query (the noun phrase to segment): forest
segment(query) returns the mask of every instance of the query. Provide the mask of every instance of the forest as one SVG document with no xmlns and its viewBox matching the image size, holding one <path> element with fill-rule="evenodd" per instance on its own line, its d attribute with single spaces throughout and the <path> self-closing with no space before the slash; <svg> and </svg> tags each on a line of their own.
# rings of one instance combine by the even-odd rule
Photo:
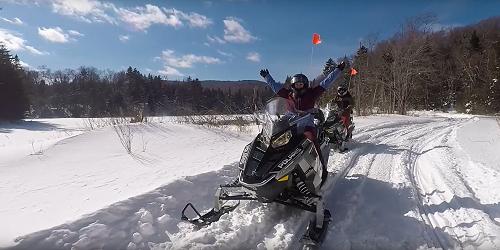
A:
<svg viewBox="0 0 500 250">
<path fill-rule="evenodd" d="M 358 116 L 376 113 L 392 113 L 405 114 L 410 110 L 430 110 L 455 111 L 476 114 L 498 114 L 500 110 L 500 37 L 500 17 L 489 18 L 473 25 L 437 30 L 431 28 L 435 19 L 433 15 L 421 15 L 408 20 L 394 36 L 386 40 L 378 41 L 377 34 L 368 35 L 360 44 L 354 55 L 330 60 L 325 63 L 324 74 L 328 74 L 341 60 L 346 61 L 349 68 L 354 68 L 359 73 L 351 76 L 348 69 L 336 84 L 346 84 L 356 101 L 355 112 Z M 205 81 L 188 77 L 181 81 L 171 81 L 159 75 L 144 74 L 132 66 L 124 71 L 114 72 L 85 65 L 77 69 L 53 70 L 45 68 L 34 70 L 21 67 L 19 58 L 0 44 L 0 119 L 14 120 L 24 118 L 72 117 L 99 117 L 130 116 L 142 120 L 145 116 L 168 115 L 217 114 L 241 114 L 252 113 L 274 94 L 262 81 Z M 337 92 L 334 88 L 321 97 L 320 106 L 328 103 Z"/>
</svg>

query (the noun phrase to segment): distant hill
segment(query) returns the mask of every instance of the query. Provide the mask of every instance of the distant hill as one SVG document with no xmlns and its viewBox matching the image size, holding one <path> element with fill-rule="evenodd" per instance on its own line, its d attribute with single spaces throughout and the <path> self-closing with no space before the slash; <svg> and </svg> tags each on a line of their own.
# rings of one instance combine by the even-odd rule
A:
<svg viewBox="0 0 500 250">
<path fill-rule="evenodd" d="M 203 80 L 205 81 L 201 81 L 202 86 L 206 88 L 213 89 L 222 89 L 222 90 L 231 88 L 240 89 L 247 89 L 262 88 L 266 88 L 267 86 L 264 82 L 260 81 L 252 80 L 228 81 L 210 80 L 209 80 Z"/>
<path fill-rule="evenodd" d="M 267 86 L 264 82 L 255 80 L 246 80 L 232 81 L 210 80 L 202 80 L 200 82 L 203 87 L 209 89 L 220 89 L 224 91 L 226 91 L 230 89 L 233 90 L 239 90 L 237 89 L 246 90 L 251 90 L 255 88 L 263 90 L 267 88 Z M 167 84 L 171 84 L 174 85 L 187 83 L 188 82 L 176 81 L 166 81 Z"/>
</svg>

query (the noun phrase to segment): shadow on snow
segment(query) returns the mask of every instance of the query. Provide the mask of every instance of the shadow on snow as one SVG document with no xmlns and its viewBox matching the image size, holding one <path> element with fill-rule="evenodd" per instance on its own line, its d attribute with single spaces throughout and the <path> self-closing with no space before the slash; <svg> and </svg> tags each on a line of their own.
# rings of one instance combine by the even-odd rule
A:
<svg viewBox="0 0 500 250">
<path fill-rule="evenodd" d="M 58 130 L 62 129 L 60 128 L 56 125 L 46 122 L 36 121 L 32 121 L 20 120 L 18 121 L 0 121 L 0 133 L 8 133 L 12 132 L 12 130 L 16 129 L 20 129 L 32 131 L 47 131 Z"/>
</svg>

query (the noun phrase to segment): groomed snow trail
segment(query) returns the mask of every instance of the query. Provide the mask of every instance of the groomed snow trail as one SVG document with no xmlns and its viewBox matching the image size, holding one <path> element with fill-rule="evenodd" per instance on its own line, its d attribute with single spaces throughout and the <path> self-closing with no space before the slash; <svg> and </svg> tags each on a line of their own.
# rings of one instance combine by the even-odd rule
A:
<svg viewBox="0 0 500 250">
<path fill-rule="evenodd" d="M 482 205 L 471 190 L 457 166 L 467 167 L 468 162 L 460 158 L 467 153 L 461 151 L 454 136 L 462 125 L 469 123 L 470 119 L 396 117 L 390 121 L 364 127 L 357 131 L 351 151 L 345 154 L 331 154 L 329 169 L 336 174 L 331 176 L 329 185 L 324 195 L 327 199 L 326 205 L 333 213 L 333 223 L 324 245 L 324 249 L 405 249 L 428 248 L 475 248 L 490 249 L 499 247 L 500 228 L 494 217 L 499 216 L 499 204 Z M 224 216 L 220 221 L 200 230 L 193 230 L 189 227 L 172 236 L 173 248 L 207 249 L 293 249 L 300 246 L 299 239 L 310 217 L 307 213 L 285 208 L 278 205 L 261 206 L 255 202 L 246 202 L 232 213 Z M 496 171 L 494 177 L 486 179 L 491 183 L 495 183 Z M 473 178 L 487 178 L 487 175 Z"/>
<path fill-rule="evenodd" d="M 329 163 L 330 177 L 325 190 L 326 206 L 333 213 L 333 220 L 327 237 L 323 245 L 323 249 L 426 249 L 431 248 L 500 249 L 500 163 L 492 155 L 500 149 L 500 127 L 496 125 L 496 120 L 488 118 L 456 119 L 432 117 L 376 116 L 356 119 L 357 127 L 351 149 L 345 154 L 331 153 Z M 101 248 L 108 249 L 296 249 L 300 247 L 299 240 L 311 216 L 309 213 L 275 204 L 261 204 L 257 202 L 244 202 L 234 211 L 221 217 L 219 221 L 199 229 L 190 224 L 180 221 L 180 211 L 187 202 L 191 202 L 201 210 L 209 210 L 213 203 L 213 193 L 219 184 L 230 182 L 237 174 L 237 161 L 218 170 L 180 179 L 148 193 L 119 202 L 76 221 L 25 236 L 17 249 L 91 249 Z M 485 145 L 493 148 L 486 147 L 481 151 L 490 156 L 479 160 L 471 152 Z M 475 142 L 488 141 L 469 147 L 470 141 Z M 477 135 L 485 137 L 478 141 Z M 490 128 L 486 132 L 479 128 Z"/>
<path fill-rule="evenodd" d="M 499 249 L 500 245 L 500 225 L 498 221 L 500 206 L 498 196 L 493 204 L 484 204 L 477 197 L 474 190 L 481 192 L 487 192 L 484 187 L 471 187 L 479 181 L 498 187 L 499 171 L 485 166 L 480 169 L 471 169 L 472 160 L 464 159 L 468 154 L 462 150 L 457 142 L 457 134 L 461 127 L 474 121 L 470 119 L 448 119 L 442 118 L 424 119 L 421 118 L 404 122 L 392 122 L 358 130 L 355 148 L 343 157 L 335 159 L 333 166 L 340 167 L 347 164 L 347 175 L 332 190 L 328 198 L 328 206 L 334 213 L 334 226 L 331 230 L 325 243 L 326 248 L 345 249 L 378 249 L 459 248 Z M 495 133 L 499 129 L 490 131 Z"/>
</svg>

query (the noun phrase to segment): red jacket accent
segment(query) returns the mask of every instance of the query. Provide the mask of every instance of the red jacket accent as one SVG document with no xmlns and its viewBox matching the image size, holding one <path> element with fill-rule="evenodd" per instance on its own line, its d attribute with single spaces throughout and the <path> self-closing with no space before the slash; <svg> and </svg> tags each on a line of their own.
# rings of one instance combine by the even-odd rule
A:
<svg viewBox="0 0 500 250">
<path fill-rule="evenodd" d="M 315 107 L 315 103 L 316 103 L 320 96 L 325 90 L 322 86 L 318 86 L 313 88 L 308 88 L 304 94 L 302 96 L 298 97 L 294 97 L 293 94 L 292 90 L 283 88 L 278 91 L 277 94 L 279 96 L 288 99 L 293 105 L 295 109 L 302 111 L 306 111 Z"/>
</svg>

